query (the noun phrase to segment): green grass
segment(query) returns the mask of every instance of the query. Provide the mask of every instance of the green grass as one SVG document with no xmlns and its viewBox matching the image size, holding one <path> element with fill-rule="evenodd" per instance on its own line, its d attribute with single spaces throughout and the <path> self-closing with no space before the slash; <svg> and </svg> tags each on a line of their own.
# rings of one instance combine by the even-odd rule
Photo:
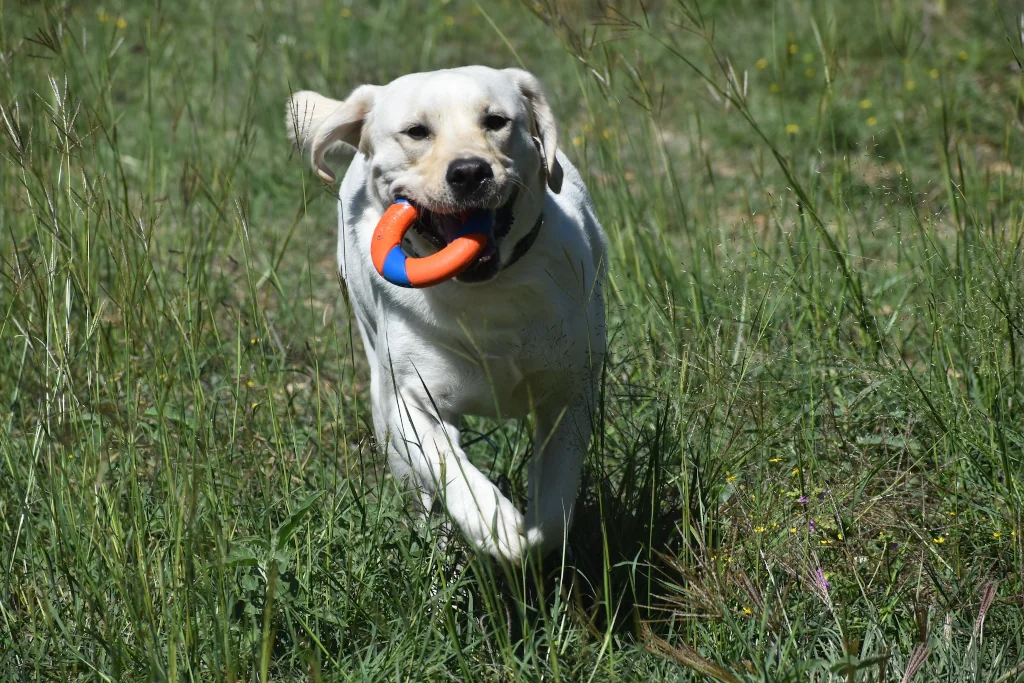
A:
<svg viewBox="0 0 1024 683">
<path fill-rule="evenodd" d="M 620 11 L 585 2 L 246 3 L 238 0 L 108 4 L 0 1 L 0 179 L 0 680 L 664 680 L 1007 681 L 1024 679 L 1024 493 L 1020 476 L 1024 452 L 1024 85 L 1017 11 L 1011 3 L 898 0 L 869 2 L 754 0 L 624 3 Z M 608 307 L 611 349 L 568 567 L 537 584 L 438 540 L 439 525 L 413 520 L 370 438 L 366 367 L 335 271 L 335 199 L 286 143 L 283 102 L 293 88 L 340 96 L 359 83 L 386 81 L 410 71 L 472 63 L 509 66 L 520 61 L 544 80 L 560 120 L 563 147 L 585 174 L 612 247 Z M 471 420 L 473 458 L 521 500 L 529 445 L 523 426 Z"/>
</svg>

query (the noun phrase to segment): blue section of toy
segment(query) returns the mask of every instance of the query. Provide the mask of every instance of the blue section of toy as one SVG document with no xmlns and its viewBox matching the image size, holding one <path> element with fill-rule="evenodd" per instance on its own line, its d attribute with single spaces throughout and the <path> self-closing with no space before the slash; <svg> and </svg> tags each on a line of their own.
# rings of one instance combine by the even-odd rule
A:
<svg viewBox="0 0 1024 683">
<path fill-rule="evenodd" d="M 395 245 L 389 252 L 384 263 L 382 275 L 386 280 L 396 285 L 408 288 L 412 286 L 408 277 L 406 267 L 406 263 L 407 257 L 402 250 L 400 245 Z"/>
<path fill-rule="evenodd" d="M 491 238 L 493 232 L 494 212 L 490 211 L 478 211 L 471 214 L 464 223 L 458 233 L 458 237 L 460 237 L 475 233 L 481 233 Z"/>
</svg>

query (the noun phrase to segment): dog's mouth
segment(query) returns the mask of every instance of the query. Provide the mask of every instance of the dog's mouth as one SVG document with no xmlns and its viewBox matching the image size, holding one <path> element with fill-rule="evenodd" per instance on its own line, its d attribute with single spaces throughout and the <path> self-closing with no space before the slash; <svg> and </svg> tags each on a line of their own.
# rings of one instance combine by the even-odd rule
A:
<svg viewBox="0 0 1024 683">
<path fill-rule="evenodd" d="M 513 218 L 512 207 L 518 193 L 514 191 L 508 201 L 496 209 L 490 209 L 485 207 L 469 208 L 468 212 L 479 211 L 486 211 L 492 214 L 494 230 L 491 238 L 481 254 L 456 278 L 463 282 L 480 282 L 494 277 L 500 268 L 497 240 L 504 236 L 510 230 Z M 439 251 L 445 248 L 459 236 L 464 224 L 464 212 L 452 213 L 429 210 L 414 202 L 419 214 L 413 226 L 416 233 L 433 248 Z"/>
<path fill-rule="evenodd" d="M 464 223 L 464 213 L 445 213 L 427 210 L 418 206 L 418 217 L 413 226 L 417 233 L 432 246 L 438 250 L 443 249 L 458 237 Z"/>
</svg>

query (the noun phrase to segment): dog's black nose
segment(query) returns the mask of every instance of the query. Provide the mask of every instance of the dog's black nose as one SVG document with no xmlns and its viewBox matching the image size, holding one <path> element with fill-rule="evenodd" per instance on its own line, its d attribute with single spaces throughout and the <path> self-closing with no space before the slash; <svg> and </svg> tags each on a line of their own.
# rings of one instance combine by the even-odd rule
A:
<svg viewBox="0 0 1024 683">
<path fill-rule="evenodd" d="M 479 157 L 471 157 L 453 160 L 449 165 L 446 174 L 446 180 L 455 195 L 460 198 L 469 196 L 477 190 L 487 181 L 493 179 L 493 172 L 490 165 L 486 160 Z"/>
</svg>

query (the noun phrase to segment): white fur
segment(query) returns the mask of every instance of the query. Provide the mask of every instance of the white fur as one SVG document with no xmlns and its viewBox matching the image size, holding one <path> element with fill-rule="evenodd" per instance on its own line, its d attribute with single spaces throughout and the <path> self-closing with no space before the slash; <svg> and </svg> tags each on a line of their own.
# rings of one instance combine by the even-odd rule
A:
<svg viewBox="0 0 1024 683">
<path fill-rule="evenodd" d="M 544 553 L 560 545 L 571 520 L 596 405 L 596 395 L 605 349 L 603 285 L 606 242 L 581 176 L 557 147 L 554 120 L 537 80 L 524 71 L 468 67 L 406 76 L 384 86 L 360 86 L 344 103 L 304 91 L 289 100 L 287 121 L 292 138 L 310 151 L 319 175 L 330 182 L 335 176 L 325 162 L 339 143 L 359 149 L 348 169 L 339 191 L 339 267 L 346 282 L 370 366 L 372 411 L 376 436 L 387 449 L 390 468 L 419 492 L 418 500 L 427 511 L 436 496 L 473 547 L 517 563 L 531 548 Z M 515 244 L 531 230 L 541 209 L 545 220 L 535 243 L 522 259 L 485 282 L 466 283 L 454 280 L 426 289 L 402 289 L 383 280 L 372 266 L 369 250 L 372 234 L 385 209 L 399 193 L 434 211 L 453 206 L 442 173 L 449 160 L 468 155 L 482 156 L 492 164 L 495 180 L 489 208 L 502 205 L 519 186 L 512 232 L 498 244 L 500 263 L 507 264 Z M 533 414 L 535 426 L 533 455 L 529 465 L 529 502 L 525 516 L 470 462 L 460 447 L 459 417 L 468 414 L 513 419 Z M 483 129 L 482 117 L 495 111 L 512 120 L 504 131 Z M 430 126 L 431 139 L 415 141 L 403 132 L 417 122 Z M 410 242 L 422 253 L 430 248 L 413 236 Z"/>
</svg>

